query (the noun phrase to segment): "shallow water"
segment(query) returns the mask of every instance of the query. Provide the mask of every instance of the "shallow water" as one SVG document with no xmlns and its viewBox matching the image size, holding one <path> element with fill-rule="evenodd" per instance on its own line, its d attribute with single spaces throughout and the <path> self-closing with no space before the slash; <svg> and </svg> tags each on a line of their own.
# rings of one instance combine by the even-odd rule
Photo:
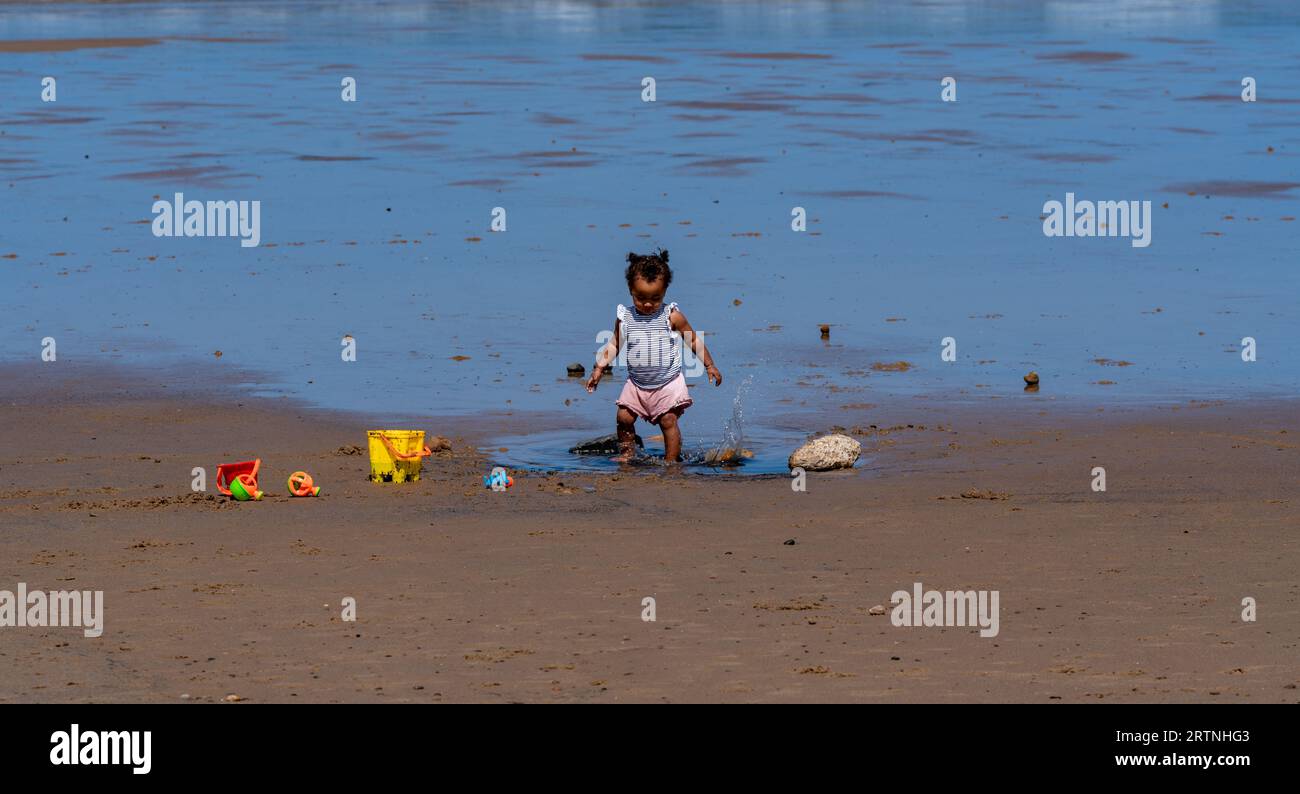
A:
<svg viewBox="0 0 1300 794">
<path fill-rule="evenodd" d="M 0 233 L 2 359 L 39 357 L 43 337 L 56 338 L 59 358 L 263 371 L 261 388 L 344 409 L 458 414 L 503 410 L 561 410 L 610 433 L 617 379 L 589 395 L 563 369 L 574 360 L 587 366 L 625 291 L 620 273 L 625 252 L 667 246 L 677 275 L 669 293 L 705 337 L 727 380 L 720 389 L 693 378 L 694 405 L 684 419 L 688 447 L 718 443 L 733 409 L 734 385 L 752 377 L 744 434 L 759 455 L 745 470 L 771 469 L 807 431 L 789 416 L 843 406 L 852 425 L 880 400 L 926 394 L 948 400 L 1023 399 L 1021 375 L 1039 370 L 1045 396 L 1117 402 L 1293 394 L 1300 383 L 1300 358 L 1287 354 L 1297 326 L 1296 203 L 1300 108 L 1297 6 L 1289 2 L 925 2 L 921 3 L 265 3 L 9 6 L 0 21 L 0 188 L 6 193 Z M 1070 193 L 1092 200 L 1151 199 L 1155 214 L 1151 247 L 1134 249 L 1125 238 L 1045 238 L 1039 218 L 1044 202 Z M 149 223 L 154 196 L 262 201 L 261 246 L 243 249 L 235 238 L 154 238 Z M 32 46 L 15 40 L 134 37 L 129 46 Z M 554 462 L 575 439 L 567 434 L 560 447 L 505 443 L 519 458 Z M 1258 339 L 1258 361 L 1244 364 L 1237 351 L 1243 336 Z M 58 102 L 40 103 L 40 78 L 58 78 Z M 1259 102 L 1240 102 L 1241 76 L 1257 78 Z M 340 102 L 341 77 L 356 77 L 359 102 Z M 940 102 L 940 78 L 958 79 L 958 102 Z M 790 231 L 792 207 L 807 208 L 808 231 Z M 507 232 L 489 232 L 494 206 L 507 209 Z M 643 76 L 657 80 L 657 102 L 641 102 Z M 343 335 L 356 338 L 357 361 L 340 360 Z M 940 360 L 942 338 L 956 339 L 957 361 Z M 907 371 L 872 368 L 902 360 Z"/>
<path fill-rule="evenodd" d="M 492 465 L 502 465 L 512 470 L 525 469 L 552 471 L 625 471 L 645 473 L 668 472 L 677 469 L 665 463 L 662 441 L 647 441 L 643 452 L 627 463 L 615 463 L 612 455 L 574 455 L 566 451 L 584 436 L 569 431 L 546 431 L 524 435 L 499 437 L 484 450 L 491 458 Z M 787 459 L 792 449 L 805 439 L 806 434 L 796 428 L 776 426 L 765 428 L 749 437 L 754 457 L 735 465 L 710 465 L 706 463 L 707 451 L 717 445 L 688 437 L 684 438 L 682 463 L 679 469 L 688 473 L 749 475 L 760 474 L 788 474 Z M 592 435 L 604 435 L 603 430 L 596 430 Z M 643 428 L 643 436 L 652 434 Z M 502 447 L 508 450 L 503 453 L 498 450 Z"/>
</svg>

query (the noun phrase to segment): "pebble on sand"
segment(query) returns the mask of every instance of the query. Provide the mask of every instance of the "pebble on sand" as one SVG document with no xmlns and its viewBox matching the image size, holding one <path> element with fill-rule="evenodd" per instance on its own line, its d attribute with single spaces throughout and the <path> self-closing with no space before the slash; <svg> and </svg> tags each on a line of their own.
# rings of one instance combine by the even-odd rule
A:
<svg viewBox="0 0 1300 794">
<path fill-rule="evenodd" d="M 851 468 L 857 460 L 861 451 L 861 444 L 851 437 L 840 434 L 829 434 L 815 439 L 801 446 L 789 456 L 788 465 L 790 469 L 799 468 L 812 471 L 822 471 L 840 468 Z"/>
<path fill-rule="evenodd" d="M 1025 383 L 1031 385 L 1035 385 L 1039 383 L 1040 379 L 1038 374 L 1036 371 L 1032 371 L 1024 376 Z"/>
<path fill-rule="evenodd" d="M 453 449 L 450 440 L 445 437 L 435 435 L 430 438 L 427 445 L 431 452 L 437 453 L 442 452 L 449 452 Z"/>
<path fill-rule="evenodd" d="M 819 327 L 821 338 L 829 338 L 830 334 L 830 324 L 821 324 Z"/>
<path fill-rule="evenodd" d="M 745 459 L 753 458 L 754 454 L 751 450 L 742 448 L 730 447 L 726 448 L 712 448 L 706 453 L 704 463 L 710 465 L 737 466 L 743 464 Z"/>
<path fill-rule="evenodd" d="M 581 377 L 585 375 L 585 367 L 580 363 L 574 363 L 567 365 L 567 373 L 569 377 Z"/>
<path fill-rule="evenodd" d="M 868 614 L 878 616 L 886 614 L 886 608 L 882 605 L 877 605 L 872 607 L 868 610 Z"/>
</svg>

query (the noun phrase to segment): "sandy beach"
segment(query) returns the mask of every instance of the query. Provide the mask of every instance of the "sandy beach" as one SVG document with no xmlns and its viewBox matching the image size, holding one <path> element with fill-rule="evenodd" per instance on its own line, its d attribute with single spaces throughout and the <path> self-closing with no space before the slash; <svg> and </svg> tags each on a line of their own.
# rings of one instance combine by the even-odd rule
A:
<svg viewBox="0 0 1300 794">
<path fill-rule="evenodd" d="M 402 485 L 368 483 L 364 431 L 375 418 L 326 413 L 171 374 L 125 376 L 73 365 L 5 366 L 0 472 L 0 588 L 103 590 L 104 635 L 86 639 L 77 628 L 0 628 L 1 701 L 222 701 L 233 695 L 247 702 L 1118 701 L 1299 702 L 1295 651 L 1300 638 L 1296 489 L 1300 424 L 1295 402 L 1207 403 L 1122 411 L 1013 404 L 957 409 L 914 401 L 843 414 L 837 424 L 860 431 L 864 460 L 854 471 L 809 475 L 806 493 L 795 493 L 787 477 L 512 472 L 516 484 L 500 494 L 482 487 L 488 464 L 472 420 L 428 420 L 421 428 L 452 437 L 453 451 L 426 459 L 422 480 Z M 917 581 L 927 588 L 1000 591 L 1000 633 L 985 638 L 973 627 L 899 627 L 871 611 Z M 263 459 L 263 502 L 237 503 L 214 494 L 215 465 L 255 456 Z M 311 472 L 325 492 L 317 499 L 289 499 L 282 482 L 294 468 Z M 190 490 L 194 466 L 207 469 L 208 492 Z M 1093 467 L 1107 468 L 1107 491 L 1091 490 Z M 1242 622 L 1242 598 L 1258 603 L 1258 621 Z M 356 621 L 341 620 L 343 598 L 356 598 Z M 656 621 L 641 619 L 646 596 L 656 599 Z"/>
</svg>

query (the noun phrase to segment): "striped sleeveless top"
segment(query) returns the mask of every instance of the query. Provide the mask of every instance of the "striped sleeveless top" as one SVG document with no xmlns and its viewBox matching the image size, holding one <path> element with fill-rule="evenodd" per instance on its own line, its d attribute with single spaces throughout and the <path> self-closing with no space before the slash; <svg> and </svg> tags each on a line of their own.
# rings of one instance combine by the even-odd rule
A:
<svg viewBox="0 0 1300 794">
<path fill-rule="evenodd" d="M 669 318 L 672 311 L 678 307 L 677 303 L 670 303 L 660 307 L 659 311 L 652 315 L 645 315 L 619 304 L 616 310 L 616 315 L 620 322 L 620 354 L 627 368 L 629 380 L 639 388 L 653 390 L 669 383 L 681 372 L 682 360 L 681 335 L 672 329 Z"/>
</svg>

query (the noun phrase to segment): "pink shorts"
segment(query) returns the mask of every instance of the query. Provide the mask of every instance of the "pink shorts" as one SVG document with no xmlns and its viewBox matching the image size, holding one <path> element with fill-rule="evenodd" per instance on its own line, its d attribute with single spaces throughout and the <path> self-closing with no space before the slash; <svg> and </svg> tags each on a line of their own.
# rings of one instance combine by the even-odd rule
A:
<svg viewBox="0 0 1300 794">
<path fill-rule="evenodd" d="M 654 424 L 665 414 L 676 408 L 684 408 L 692 404 L 693 400 L 689 395 L 684 377 L 680 372 L 673 380 L 654 390 L 643 389 L 637 386 L 629 379 L 625 384 L 616 404 L 629 410 L 638 416 Z"/>
</svg>

